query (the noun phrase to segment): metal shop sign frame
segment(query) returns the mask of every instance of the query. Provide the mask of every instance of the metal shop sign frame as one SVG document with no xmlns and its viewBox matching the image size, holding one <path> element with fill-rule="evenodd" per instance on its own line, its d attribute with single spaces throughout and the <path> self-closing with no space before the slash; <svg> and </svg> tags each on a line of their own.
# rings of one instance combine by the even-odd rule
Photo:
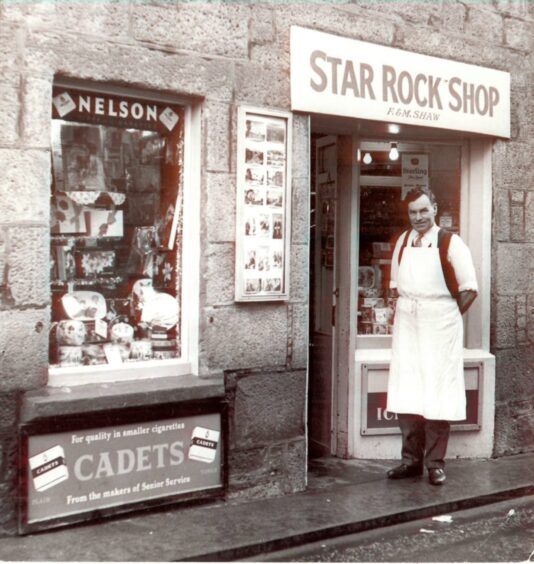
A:
<svg viewBox="0 0 534 564">
<path fill-rule="evenodd" d="M 398 425 L 396 414 L 391 413 L 386 410 L 387 400 L 387 379 L 389 371 L 389 363 L 380 363 L 374 364 L 368 363 L 362 365 L 361 432 L 361 436 L 380 435 L 389 435 L 400 434 L 400 429 Z M 467 416 L 465 420 L 451 422 L 451 431 L 477 431 L 481 430 L 482 412 L 483 370 L 483 362 L 464 362 L 464 370 L 466 385 Z"/>
<path fill-rule="evenodd" d="M 19 435 L 19 485 L 20 491 L 19 532 L 23 534 L 115 514 L 194 499 L 211 498 L 223 495 L 226 489 L 227 425 L 226 402 L 211 400 L 116 410 L 97 414 L 81 414 L 57 417 L 21 425 Z"/>
</svg>

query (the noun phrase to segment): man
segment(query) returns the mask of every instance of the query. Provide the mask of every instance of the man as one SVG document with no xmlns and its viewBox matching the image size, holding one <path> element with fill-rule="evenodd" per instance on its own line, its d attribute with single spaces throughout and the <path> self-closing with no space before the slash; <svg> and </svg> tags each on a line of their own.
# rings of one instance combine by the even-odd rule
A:
<svg viewBox="0 0 534 564">
<path fill-rule="evenodd" d="M 476 298 L 478 287 L 470 251 L 459 236 L 449 234 L 448 250 L 443 246 L 441 256 L 438 241 L 443 245 L 445 232 L 439 235 L 440 229 L 435 223 L 437 206 L 434 195 L 427 188 L 409 191 L 405 200 L 412 229 L 402 234 L 395 245 L 392 261 L 390 288 L 393 295 L 398 296 L 393 333 L 392 358 L 389 378 L 387 411 L 397 414 L 402 436 L 402 463 L 388 472 L 389 480 L 423 475 L 423 465 L 427 467 L 429 480 L 432 485 L 441 485 L 445 482 L 444 461 L 450 429 L 449 421 L 462 420 L 466 418 L 466 400 L 463 367 L 463 332 L 462 315 Z"/>
</svg>

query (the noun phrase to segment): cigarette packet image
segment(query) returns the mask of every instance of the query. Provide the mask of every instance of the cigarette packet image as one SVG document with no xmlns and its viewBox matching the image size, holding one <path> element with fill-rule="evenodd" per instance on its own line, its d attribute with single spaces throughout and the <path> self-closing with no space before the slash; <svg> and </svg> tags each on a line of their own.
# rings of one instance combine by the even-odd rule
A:
<svg viewBox="0 0 534 564">
<path fill-rule="evenodd" d="M 188 456 L 190 459 L 210 463 L 215 460 L 216 453 L 220 435 L 220 432 L 198 426 L 193 429 Z"/>
<path fill-rule="evenodd" d="M 169 131 L 171 131 L 179 120 L 179 116 L 170 108 L 166 107 L 159 116 L 159 120 L 166 126 Z"/>
<path fill-rule="evenodd" d="M 68 469 L 65 462 L 65 455 L 64 450 L 61 446 L 57 445 L 34 456 L 30 457 L 29 462 L 34 486 L 37 492 L 44 491 L 68 479 L 69 475 Z"/>
<path fill-rule="evenodd" d="M 63 117 L 69 113 L 76 108 L 76 104 L 70 95 L 66 91 L 54 97 L 52 101 L 60 117 Z"/>
</svg>

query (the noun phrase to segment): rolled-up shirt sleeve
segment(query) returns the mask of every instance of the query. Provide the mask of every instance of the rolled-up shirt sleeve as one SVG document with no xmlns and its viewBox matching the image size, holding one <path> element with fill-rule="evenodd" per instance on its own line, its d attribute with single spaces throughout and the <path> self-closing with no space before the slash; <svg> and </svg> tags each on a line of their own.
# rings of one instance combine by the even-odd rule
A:
<svg viewBox="0 0 534 564">
<path fill-rule="evenodd" d="M 448 258 L 453 267 L 458 284 L 458 288 L 460 292 L 467 290 L 473 290 L 478 292 L 478 287 L 475 269 L 470 250 L 459 236 L 453 235 L 450 242 L 448 253 Z"/>
</svg>

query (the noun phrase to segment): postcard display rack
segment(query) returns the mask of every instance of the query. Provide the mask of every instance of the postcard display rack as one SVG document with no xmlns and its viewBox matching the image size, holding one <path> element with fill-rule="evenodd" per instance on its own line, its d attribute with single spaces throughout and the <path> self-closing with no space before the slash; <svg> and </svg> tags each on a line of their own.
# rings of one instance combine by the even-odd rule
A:
<svg viewBox="0 0 534 564">
<path fill-rule="evenodd" d="M 289 112 L 275 111 L 243 106 L 238 109 L 236 237 L 236 272 L 235 301 L 258 301 L 287 300 L 289 293 L 289 252 L 291 201 L 291 116 Z"/>
<path fill-rule="evenodd" d="M 180 301 L 181 212 L 184 112 L 180 106 L 134 98 L 56 87 L 53 94 L 52 123 L 53 181 L 51 200 L 51 251 L 52 330 L 50 336 L 50 367 L 55 368 L 104 364 L 115 365 L 143 360 L 180 357 Z"/>
</svg>

